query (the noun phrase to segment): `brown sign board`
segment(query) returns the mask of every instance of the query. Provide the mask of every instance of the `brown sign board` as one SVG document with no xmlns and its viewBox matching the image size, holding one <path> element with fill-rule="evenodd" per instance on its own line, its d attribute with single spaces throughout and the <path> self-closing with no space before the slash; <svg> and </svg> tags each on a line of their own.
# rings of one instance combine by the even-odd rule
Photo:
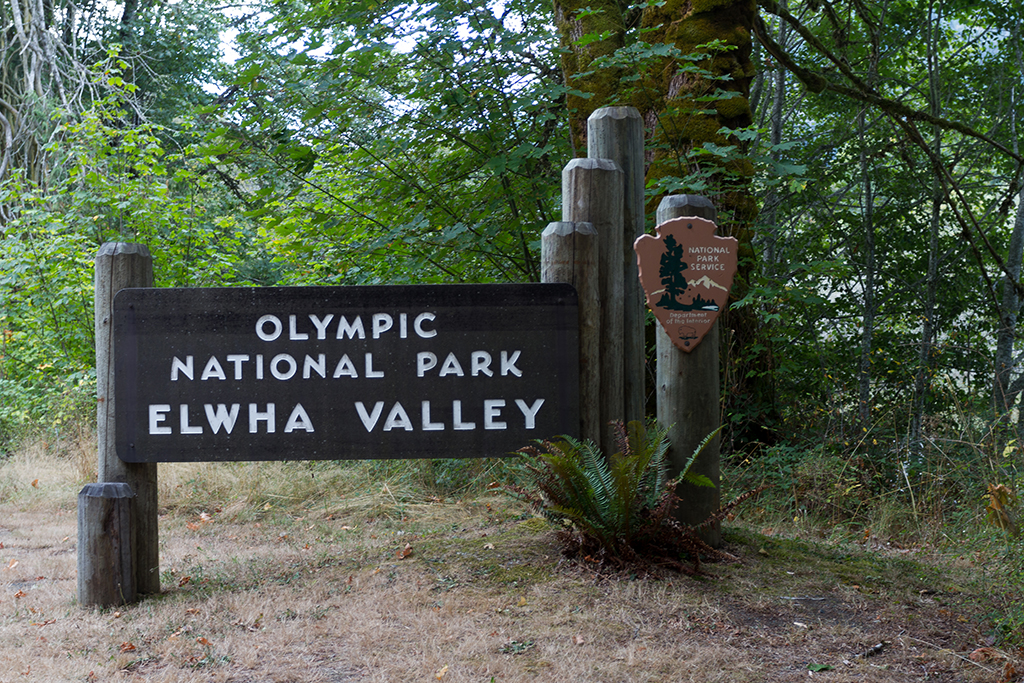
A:
<svg viewBox="0 0 1024 683">
<path fill-rule="evenodd" d="M 536 439 L 579 433 L 577 292 L 569 285 L 547 284 L 164 289 L 124 289 L 114 299 L 116 451 L 124 462 L 486 457 L 507 455 Z"/>
<path fill-rule="evenodd" d="M 640 281 L 646 295 L 647 304 L 675 345 L 683 351 L 690 352 L 700 343 L 727 304 L 728 296 L 737 268 L 738 243 L 736 239 L 716 236 L 716 223 L 699 217 L 684 217 L 667 221 L 656 227 L 657 235 L 642 235 L 633 243 L 638 259 Z"/>
</svg>

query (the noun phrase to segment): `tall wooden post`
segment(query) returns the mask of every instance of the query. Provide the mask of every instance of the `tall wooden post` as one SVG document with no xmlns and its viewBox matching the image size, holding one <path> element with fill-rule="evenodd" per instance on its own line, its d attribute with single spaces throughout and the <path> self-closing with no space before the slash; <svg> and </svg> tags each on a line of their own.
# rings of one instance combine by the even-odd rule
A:
<svg viewBox="0 0 1024 683">
<path fill-rule="evenodd" d="M 643 420 L 646 414 L 646 346 L 644 330 L 645 318 L 644 294 L 639 282 L 636 256 L 633 250 L 633 242 L 645 231 L 644 208 L 644 127 L 639 111 L 634 107 L 614 106 L 597 109 L 588 119 L 588 157 L 613 160 L 624 173 L 623 212 L 623 286 L 624 421 Z"/>
<path fill-rule="evenodd" d="M 115 448 L 115 401 L 113 327 L 113 299 L 119 290 L 131 287 L 151 287 L 153 282 L 152 259 L 145 245 L 126 243 L 104 243 L 98 252 L 95 261 L 95 326 L 98 415 L 97 429 L 98 451 L 98 483 L 119 482 L 127 483 L 135 494 L 133 521 L 131 533 L 136 590 L 143 595 L 160 592 L 157 493 L 157 465 L 153 463 L 125 463 L 118 458 Z"/>
<path fill-rule="evenodd" d="M 657 418 L 660 425 L 669 427 L 670 447 L 668 453 L 671 477 L 677 475 L 701 442 L 720 426 L 720 416 L 719 325 L 717 320 L 699 345 L 689 354 L 677 348 L 661 326 L 657 326 Z M 691 471 L 705 475 L 715 484 L 715 488 L 699 487 L 683 482 L 677 490 L 681 501 L 677 514 L 679 521 L 688 525 L 696 525 L 706 520 L 721 505 L 720 488 L 720 438 L 716 435 L 696 460 Z M 660 224 L 674 218 L 694 216 L 716 221 L 717 211 L 709 199 L 697 195 L 678 195 L 664 198 L 657 209 L 656 220 Z M 720 524 L 716 524 L 701 535 L 703 540 L 714 548 L 722 545 Z"/>
<path fill-rule="evenodd" d="M 596 229 L 599 246 L 600 332 L 600 368 L 599 415 L 600 437 L 597 441 L 607 456 L 616 450 L 609 421 L 621 420 L 626 416 L 623 388 L 623 232 L 623 173 L 612 160 L 587 158 L 571 160 L 562 171 L 562 219 L 566 222 L 589 222 Z"/>
<path fill-rule="evenodd" d="M 597 232 L 591 223 L 551 222 L 543 232 L 541 240 L 541 281 L 545 283 L 569 283 L 577 289 L 579 321 L 579 381 L 580 437 L 598 443 L 601 437 L 600 414 L 600 334 L 601 318 L 598 261 L 599 249 Z"/>
</svg>

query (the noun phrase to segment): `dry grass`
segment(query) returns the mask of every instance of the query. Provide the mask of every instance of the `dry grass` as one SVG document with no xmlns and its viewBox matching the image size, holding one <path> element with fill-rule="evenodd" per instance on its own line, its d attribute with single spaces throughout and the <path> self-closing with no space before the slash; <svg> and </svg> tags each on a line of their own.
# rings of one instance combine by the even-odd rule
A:
<svg viewBox="0 0 1024 683">
<path fill-rule="evenodd" d="M 5 463 L 0 476 L 0 681 L 222 681 L 241 682 L 444 681 L 796 681 L 812 677 L 827 681 L 1000 681 L 1011 654 L 992 649 L 988 660 L 972 662 L 968 655 L 986 645 L 986 585 L 971 583 L 972 564 L 944 569 L 913 559 L 924 553 L 809 543 L 747 530 L 730 532 L 730 550 L 744 557 L 744 564 L 712 566 L 714 578 L 601 576 L 590 568 L 563 564 L 548 524 L 495 492 L 460 501 L 433 499 L 398 477 L 368 478 L 366 467 L 295 463 L 162 466 L 161 594 L 117 610 L 84 609 L 75 602 L 76 495 L 84 480 L 72 450 L 36 444 Z M 834 667 L 828 671 L 810 672 L 814 664 Z"/>
</svg>

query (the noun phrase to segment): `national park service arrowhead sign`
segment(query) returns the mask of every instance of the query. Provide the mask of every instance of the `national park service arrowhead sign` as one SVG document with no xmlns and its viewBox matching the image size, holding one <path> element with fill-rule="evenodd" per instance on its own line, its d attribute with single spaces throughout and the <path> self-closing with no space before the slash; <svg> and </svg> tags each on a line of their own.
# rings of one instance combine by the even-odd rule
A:
<svg viewBox="0 0 1024 683">
<path fill-rule="evenodd" d="M 638 258 L 639 276 L 649 306 L 675 345 L 683 351 L 690 352 L 700 343 L 727 304 L 728 296 L 737 268 L 738 240 L 715 235 L 716 223 L 697 217 L 671 219 L 656 227 L 657 236 L 641 235 L 633 244 Z"/>
</svg>

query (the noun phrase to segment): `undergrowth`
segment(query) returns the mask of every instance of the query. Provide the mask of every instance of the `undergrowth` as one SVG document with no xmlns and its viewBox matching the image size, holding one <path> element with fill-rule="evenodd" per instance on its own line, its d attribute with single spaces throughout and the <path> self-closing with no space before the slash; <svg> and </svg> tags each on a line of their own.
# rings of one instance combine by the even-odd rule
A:
<svg viewBox="0 0 1024 683">
<path fill-rule="evenodd" d="M 525 465 L 531 474 L 529 487 L 507 485 L 508 489 L 548 517 L 568 527 L 560 534 L 566 554 L 620 567 L 658 564 L 671 566 L 688 573 L 698 573 L 701 555 L 724 560 L 736 560 L 733 556 L 709 546 L 700 536 L 703 531 L 723 519 L 749 495 L 744 495 L 718 510 L 697 526 L 684 525 L 673 516 L 681 501 L 676 493 L 682 481 L 699 486 L 715 486 L 707 477 L 691 472 L 691 466 L 715 433 L 705 438 L 676 477 L 669 479 L 666 453 L 669 446 L 667 429 L 635 421 L 627 424 L 612 422 L 618 452 L 606 457 L 595 443 L 566 436 L 522 449 Z M 681 563 L 684 557 L 694 563 L 691 570 Z"/>
</svg>

